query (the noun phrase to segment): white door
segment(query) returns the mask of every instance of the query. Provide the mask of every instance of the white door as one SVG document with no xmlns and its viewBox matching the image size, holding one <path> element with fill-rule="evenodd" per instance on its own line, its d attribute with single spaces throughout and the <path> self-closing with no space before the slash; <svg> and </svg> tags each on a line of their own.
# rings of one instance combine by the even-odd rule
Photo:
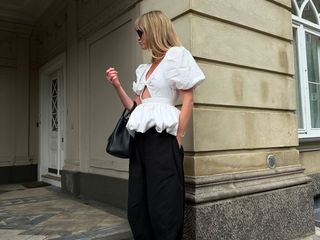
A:
<svg viewBox="0 0 320 240">
<path fill-rule="evenodd" d="M 63 80 L 63 75 L 60 69 L 55 72 L 49 76 L 50 100 L 49 105 L 49 109 L 50 109 L 48 118 L 49 124 L 49 154 L 47 174 L 55 176 L 60 176 L 60 171 L 62 168 L 63 161 L 64 139 L 63 123 L 64 123 L 64 113 Z"/>
<path fill-rule="evenodd" d="M 60 172 L 62 169 L 64 164 L 65 124 L 65 105 L 64 101 L 65 97 L 65 92 L 64 88 L 65 82 L 64 78 L 65 70 L 65 55 L 61 55 L 40 69 L 40 118 L 39 165 L 39 180 L 44 181 L 57 186 L 61 186 L 60 176 Z"/>
</svg>

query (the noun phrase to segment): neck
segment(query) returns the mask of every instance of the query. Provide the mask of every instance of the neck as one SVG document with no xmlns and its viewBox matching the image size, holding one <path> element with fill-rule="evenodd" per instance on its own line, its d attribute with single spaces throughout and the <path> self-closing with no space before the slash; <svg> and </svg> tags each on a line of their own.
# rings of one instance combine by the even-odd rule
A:
<svg viewBox="0 0 320 240">
<path fill-rule="evenodd" d="M 164 55 L 154 54 L 154 51 L 152 51 L 152 55 L 153 55 L 152 59 L 152 63 L 156 64 L 161 62 L 162 58 L 163 60 Z"/>
<path fill-rule="evenodd" d="M 162 59 L 154 59 L 153 58 L 152 63 L 156 64 L 161 62 Z"/>
</svg>

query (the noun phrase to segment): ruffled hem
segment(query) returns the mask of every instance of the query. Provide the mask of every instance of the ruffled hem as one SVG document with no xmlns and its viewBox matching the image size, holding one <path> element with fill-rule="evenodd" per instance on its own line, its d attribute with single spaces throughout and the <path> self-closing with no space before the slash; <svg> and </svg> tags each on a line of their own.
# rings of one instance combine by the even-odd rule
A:
<svg viewBox="0 0 320 240">
<path fill-rule="evenodd" d="M 178 128 L 179 118 L 180 111 L 175 107 L 169 104 L 163 103 L 159 103 L 149 102 L 147 103 L 143 103 L 137 106 L 135 110 L 132 112 L 126 127 L 130 134 L 133 138 L 136 132 L 144 133 L 151 128 L 154 127 L 159 133 L 165 130 L 170 134 L 176 136 Z"/>
</svg>

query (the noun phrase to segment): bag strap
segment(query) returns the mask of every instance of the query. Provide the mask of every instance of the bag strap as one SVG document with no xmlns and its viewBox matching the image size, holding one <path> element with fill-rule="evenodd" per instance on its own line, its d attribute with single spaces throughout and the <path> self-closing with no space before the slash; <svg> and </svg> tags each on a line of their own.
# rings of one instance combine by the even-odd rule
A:
<svg viewBox="0 0 320 240">
<path fill-rule="evenodd" d="M 137 105 L 136 101 L 133 101 L 133 105 L 132 108 L 128 111 L 129 112 L 125 114 L 125 112 L 128 110 L 125 108 L 122 114 L 123 117 L 127 118 L 133 111 L 136 107 Z"/>
<path fill-rule="evenodd" d="M 133 105 L 129 112 L 131 114 L 134 109 L 135 109 L 137 105 L 136 101 L 133 101 Z"/>
</svg>

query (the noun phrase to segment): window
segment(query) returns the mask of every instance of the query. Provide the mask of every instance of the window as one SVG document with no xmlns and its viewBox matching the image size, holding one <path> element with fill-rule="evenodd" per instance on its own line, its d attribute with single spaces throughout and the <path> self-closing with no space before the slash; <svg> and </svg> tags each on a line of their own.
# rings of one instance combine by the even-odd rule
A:
<svg viewBox="0 0 320 240">
<path fill-rule="evenodd" d="M 295 75 L 297 94 L 297 115 L 298 121 L 299 137 L 320 137 L 320 55 L 320 0 L 292 0 L 292 7 L 293 29 L 293 42 L 295 61 Z"/>
</svg>

